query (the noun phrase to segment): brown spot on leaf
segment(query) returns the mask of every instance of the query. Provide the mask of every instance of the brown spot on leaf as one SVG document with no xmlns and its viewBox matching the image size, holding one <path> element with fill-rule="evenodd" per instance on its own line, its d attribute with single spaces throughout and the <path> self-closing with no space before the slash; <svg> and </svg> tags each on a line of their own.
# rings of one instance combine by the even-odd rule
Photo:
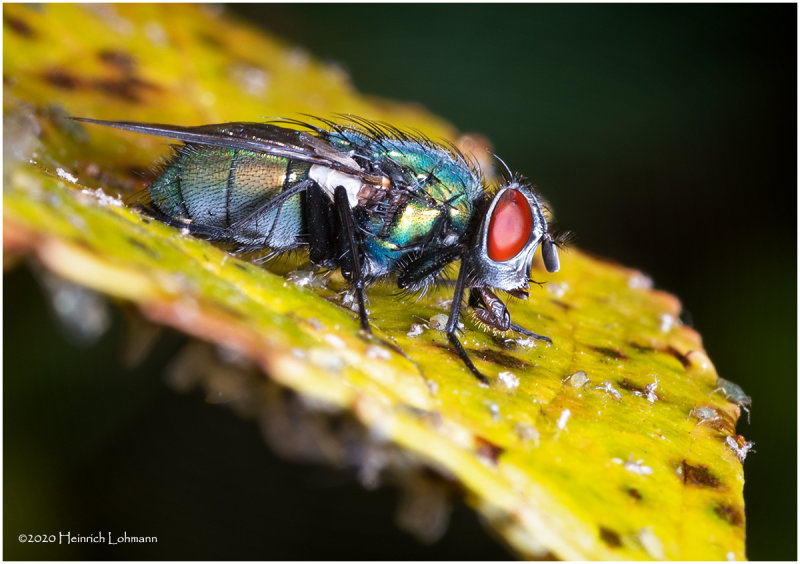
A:
<svg viewBox="0 0 800 564">
<path fill-rule="evenodd" d="M 715 408 L 710 405 L 705 404 L 696 406 L 691 413 L 698 420 L 698 424 L 706 425 L 718 431 L 722 432 L 726 435 L 733 435 L 735 432 L 735 419 L 729 413 L 724 410 Z M 704 415 L 712 413 L 713 411 L 713 417 L 704 417 Z"/>
<path fill-rule="evenodd" d="M 559 300 L 551 300 L 551 303 L 561 308 L 565 311 L 569 311 L 574 308 L 573 307 L 573 306 L 567 303 L 563 302 Z"/>
<path fill-rule="evenodd" d="M 688 368 L 691 364 L 688 356 L 683 354 L 671 345 L 667 347 L 666 352 L 676 358 L 682 364 L 684 368 Z"/>
<path fill-rule="evenodd" d="M 624 378 L 617 382 L 620 388 L 631 392 L 636 395 L 650 400 L 654 395 L 656 400 L 663 400 L 663 396 L 655 390 L 652 389 L 648 391 L 648 387 L 652 387 L 654 384 L 652 383 L 647 386 L 643 387 L 626 378 Z"/>
<path fill-rule="evenodd" d="M 140 102 L 147 91 L 159 91 L 160 89 L 157 85 L 134 76 L 128 75 L 122 78 L 103 78 L 99 79 L 87 78 L 82 78 L 68 71 L 58 68 L 51 68 L 43 73 L 42 78 L 51 85 L 64 90 L 75 90 L 79 88 L 93 88 L 111 96 L 123 99 L 130 102 Z"/>
<path fill-rule="evenodd" d="M 475 440 L 477 448 L 477 454 L 481 457 L 489 461 L 493 464 L 497 464 L 498 459 L 504 450 L 502 447 L 480 436 L 476 436 Z"/>
<path fill-rule="evenodd" d="M 656 351 L 652 346 L 644 345 L 634 342 L 630 341 L 626 343 L 626 344 L 638 352 L 643 353 L 651 353 Z"/>
<path fill-rule="evenodd" d="M 719 488 L 721 484 L 719 480 L 711 471 L 708 467 L 701 465 L 696 466 L 689 464 L 685 459 L 682 463 L 682 472 L 684 484 L 715 489 Z"/>
<path fill-rule="evenodd" d="M 128 235 L 127 239 L 132 245 L 140 249 L 148 255 L 159 260 L 161 257 L 160 253 L 153 249 L 143 242 L 136 238 Z"/>
<path fill-rule="evenodd" d="M 3 19 L 5 24 L 13 31 L 19 35 L 30 39 L 35 38 L 36 34 L 32 28 L 23 20 L 14 16 L 8 14 L 4 14 Z"/>
<path fill-rule="evenodd" d="M 498 351 L 490 349 L 483 349 L 481 350 L 471 349 L 470 352 L 485 360 L 509 369 L 515 369 L 522 370 L 528 365 L 514 356 Z"/>
<path fill-rule="evenodd" d="M 600 526 L 599 531 L 599 536 L 609 547 L 616 548 L 621 546 L 622 542 L 619 534 L 612 530 L 604 526 Z"/>
<path fill-rule="evenodd" d="M 98 52 L 98 58 L 104 63 L 116 69 L 125 74 L 131 74 L 133 71 L 136 63 L 134 57 L 122 50 L 116 49 L 106 49 Z"/>
<path fill-rule="evenodd" d="M 133 76 L 128 76 L 122 79 L 102 79 L 94 82 L 93 86 L 107 94 L 131 102 L 141 102 L 144 91 L 153 91 L 160 90 L 156 85 Z"/>
<path fill-rule="evenodd" d="M 638 501 L 642 500 L 642 496 L 640 492 L 635 488 L 627 488 L 626 493 L 633 499 L 637 501 Z"/>
<path fill-rule="evenodd" d="M 198 38 L 204 43 L 209 46 L 217 50 L 221 49 L 223 46 L 222 42 L 216 37 L 204 32 L 198 33 Z"/>
<path fill-rule="evenodd" d="M 738 527 L 743 525 L 744 521 L 744 516 L 742 510 L 737 507 L 720 503 L 714 506 L 714 511 L 716 515 L 730 524 Z"/>
<path fill-rule="evenodd" d="M 624 353 L 615 349 L 604 347 L 590 347 L 590 349 L 603 355 L 612 358 L 616 360 L 626 360 L 629 358 Z"/>
<path fill-rule="evenodd" d="M 646 394 L 645 388 L 638 385 L 626 378 L 624 378 L 617 382 L 620 388 L 629 391 L 633 392 L 637 392 L 642 395 Z"/>
<path fill-rule="evenodd" d="M 43 74 L 43 79 L 51 85 L 64 90 L 73 90 L 82 86 L 82 82 L 81 79 L 62 69 L 54 68 L 47 71 Z"/>
</svg>

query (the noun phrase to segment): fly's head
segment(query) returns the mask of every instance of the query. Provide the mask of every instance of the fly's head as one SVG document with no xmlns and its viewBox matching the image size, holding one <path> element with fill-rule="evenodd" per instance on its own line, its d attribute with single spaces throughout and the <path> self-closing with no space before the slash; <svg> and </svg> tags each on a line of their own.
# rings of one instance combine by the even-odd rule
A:
<svg viewBox="0 0 800 564">
<path fill-rule="evenodd" d="M 473 284 L 477 286 L 488 286 L 500 289 L 522 298 L 527 297 L 531 268 L 531 262 L 537 248 L 541 243 L 543 260 L 548 273 L 560 270 L 556 244 L 548 231 L 546 220 L 540 204 L 532 188 L 524 183 L 513 182 L 502 187 L 493 198 L 481 220 L 475 240 L 468 256 Z"/>
</svg>

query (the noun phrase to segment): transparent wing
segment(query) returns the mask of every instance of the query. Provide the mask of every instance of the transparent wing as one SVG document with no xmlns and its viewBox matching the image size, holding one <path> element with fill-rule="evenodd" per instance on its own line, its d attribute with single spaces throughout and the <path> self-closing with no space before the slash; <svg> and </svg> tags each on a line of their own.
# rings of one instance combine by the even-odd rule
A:
<svg viewBox="0 0 800 564">
<path fill-rule="evenodd" d="M 352 158 L 323 139 L 309 132 L 294 130 L 266 123 L 238 122 L 197 126 L 182 126 L 124 121 L 111 121 L 73 117 L 77 121 L 111 127 L 191 143 L 248 150 L 297 160 L 328 167 L 361 178 L 367 183 L 380 183 L 380 177 L 366 173 Z"/>
</svg>

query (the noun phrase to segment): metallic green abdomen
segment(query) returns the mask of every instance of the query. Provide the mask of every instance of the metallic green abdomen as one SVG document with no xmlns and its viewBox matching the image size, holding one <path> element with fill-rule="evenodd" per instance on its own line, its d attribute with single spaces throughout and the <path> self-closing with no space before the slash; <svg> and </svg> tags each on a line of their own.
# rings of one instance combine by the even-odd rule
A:
<svg viewBox="0 0 800 564">
<path fill-rule="evenodd" d="M 303 226 L 300 193 L 268 211 L 259 211 L 271 200 L 300 181 L 306 179 L 310 166 L 305 163 L 256 152 L 205 146 L 189 145 L 180 148 L 175 157 L 165 168 L 161 175 L 150 187 L 150 195 L 155 206 L 168 217 L 187 222 L 189 227 L 195 226 L 224 229 L 234 227 L 232 235 L 239 243 L 256 246 L 261 245 L 277 250 L 295 247 Z"/>
</svg>

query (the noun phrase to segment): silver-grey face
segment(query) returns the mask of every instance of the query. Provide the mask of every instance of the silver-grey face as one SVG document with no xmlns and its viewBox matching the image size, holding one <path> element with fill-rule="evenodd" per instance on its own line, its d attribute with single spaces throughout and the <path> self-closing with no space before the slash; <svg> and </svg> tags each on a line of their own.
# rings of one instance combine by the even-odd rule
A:
<svg viewBox="0 0 800 564">
<path fill-rule="evenodd" d="M 541 241 L 543 245 L 543 254 L 548 272 L 556 272 L 559 267 L 555 245 L 549 235 L 545 218 L 538 200 L 530 187 L 516 182 L 499 189 L 482 220 L 477 245 L 470 251 L 469 258 L 472 275 L 472 283 L 477 286 L 484 285 L 507 291 L 527 289 L 530 276 L 532 258 Z M 531 208 L 532 226 L 528 240 L 516 255 L 505 261 L 495 261 L 490 258 L 488 251 L 488 231 L 493 212 L 504 192 L 510 189 L 516 190 L 524 195 Z"/>
</svg>

